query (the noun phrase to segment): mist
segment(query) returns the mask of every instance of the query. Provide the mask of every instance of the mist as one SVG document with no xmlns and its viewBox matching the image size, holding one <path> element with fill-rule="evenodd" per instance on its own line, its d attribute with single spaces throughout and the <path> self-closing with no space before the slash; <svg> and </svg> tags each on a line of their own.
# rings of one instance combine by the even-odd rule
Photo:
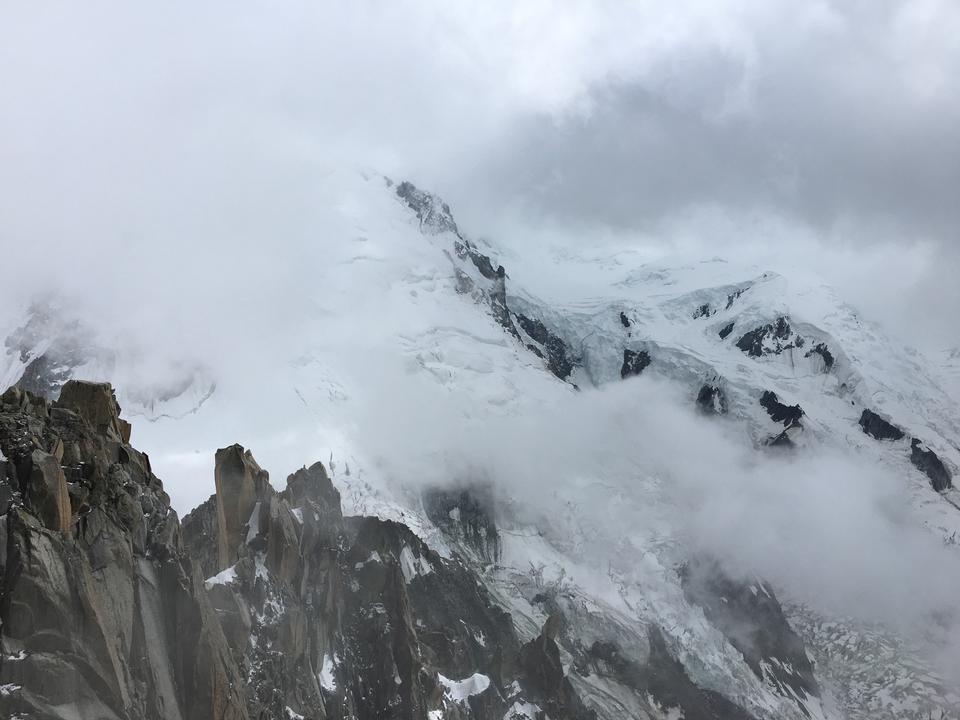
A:
<svg viewBox="0 0 960 720">
<path fill-rule="evenodd" d="M 539 528 L 560 545 L 580 539 L 573 556 L 604 567 L 612 551 L 640 556 L 643 548 L 666 542 L 678 564 L 695 553 L 719 557 L 733 574 L 764 577 L 788 598 L 830 616 L 884 624 L 926 643 L 932 625 L 939 628 L 933 651 L 955 657 L 960 589 L 960 556 L 916 522 L 903 476 L 864 456 L 821 448 L 815 454 L 755 450 L 737 422 L 706 417 L 696 411 L 688 392 L 666 381 L 642 377 L 602 388 L 556 394 L 550 402 L 531 402 L 520 412 L 469 417 L 469 400 L 408 374 L 401 383 L 387 371 L 378 374 L 386 383 L 375 385 L 356 420 L 364 429 L 370 459 L 389 477 L 416 488 L 490 482 L 500 498 L 509 499 L 507 521 Z M 382 409 L 385 396 L 389 406 L 402 408 L 402 423 Z"/>
</svg>

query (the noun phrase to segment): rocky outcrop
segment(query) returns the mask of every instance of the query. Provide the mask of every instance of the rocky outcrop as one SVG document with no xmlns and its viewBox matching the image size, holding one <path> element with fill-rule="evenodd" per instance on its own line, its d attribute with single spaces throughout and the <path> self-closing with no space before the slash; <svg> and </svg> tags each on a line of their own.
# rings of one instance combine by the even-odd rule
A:
<svg viewBox="0 0 960 720">
<path fill-rule="evenodd" d="M 826 372 L 833 368 L 835 361 L 834 355 L 830 351 L 827 345 L 821 342 L 813 346 L 805 353 L 804 357 L 809 358 L 813 355 L 819 355 L 823 362 L 823 368 Z"/>
<path fill-rule="evenodd" d="M 484 575 L 499 560 L 500 544 L 491 490 L 477 485 L 428 491 L 423 507 L 455 548 L 450 558 L 437 554 L 403 524 L 372 517 L 343 517 L 338 493 L 321 463 L 299 469 L 278 492 L 250 452 L 237 444 L 216 452 L 215 495 L 179 522 L 146 456 L 129 446 L 110 385 L 80 384 L 66 388 L 55 404 L 15 388 L 0 397 L 0 663 L 0 714 L 53 720 L 245 720 L 249 718 L 446 718 L 453 720 L 546 717 L 576 720 L 596 718 L 596 698 L 581 695 L 583 674 L 598 673 L 613 692 L 651 710 L 681 708 L 687 718 L 750 717 L 728 699 L 696 686 L 653 628 L 646 659 L 612 645 L 617 629 L 559 590 L 530 601 L 550 609 L 550 618 L 537 637 L 522 643 L 512 619 L 487 588 Z M 768 652 L 763 635 L 760 668 L 774 657 L 801 667 L 779 644 Z M 582 636 L 575 614 L 585 612 L 591 619 Z M 564 665 L 572 655 L 579 670 L 571 677 Z M 761 617 L 773 611 L 743 606 Z"/>
<path fill-rule="evenodd" d="M 620 371 L 620 375 L 622 379 L 641 374 L 643 370 L 651 364 L 651 358 L 648 352 L 644 350 L 636 351 L 624 348 L 623 353 L 623 360 Z"/>
<path fill-rule="evenodd" d="M 589 649 L 588 654 L 591 670 L 604 677 L 612 678 L 643 696 L 648 697 L 656 710 L 664 717 L 681 717 L 687 720 L 753 720 L 749 713 L 718 693 L 698 687 L 689 677 L 681 662 L 670 654 L 660 628 L 652 624 L 648 629 L 647 638 L 649 651 L 645 662 L 640 662 L 623 654 L 617 642 L 609 641 L 595 641 Z"/>
<path fill-rule="evenodd" d="M 761 396 L 759 403 L 765 409 L 772 420 L 777 423 L 782 423 L 786 428 L 798 426 L 804 413 L 800 405 L 795 405 L 789 406 L 781 402 L 776 394 L 771 391 L 764 391 Z"/>
<path fill-rule="evenodd" d="M 596 712 L 586 708 L 578 696 L 569 678 L 565 675 L 559 648 L 555 640 L 553 628 L 559 622 L 554 618 L 550 618 L 546 623 L 540 635 L 523 646 L 520 653 L 520 660 L 523 673 L 522 678 L 522 685 L 529 695 L 545 713 L 547 717 L 559 720 L 596 720 Z"/>
<path fill-rule="evenodd" d="M 727 411 L 727 402 L 725 394 L 719 385 L 708 383 L 704 383 L 698 392 L 696 400 L 696 406 L 702 412 L 709 415 L 724 415 Z"/>
<path fill-rule="evenodd" d="M 208 718 L 238 720 L 249 718 L 241 689 L 243 684 L 205 591 L 199 569 L 183 550 L 178 519 L 159 480 L 152 474 L 148 458 L 127 444 L 111 386 L 69 382 L 53 407 L 37 396 L 14 387 L 0 397 L 0 450 L 7 459 L 0 482 L 5 502 L 0 517 L 0 687 L 0 716 L 67 720 L 96 718 L 199 720 Z"/>
<path fill-rule="evenodd" d="M 878 440 L 899 440 L 903 438 L 905 434 L 901 429 L 879 415 L 868 409 L 864 409 L 858 422 L 863 432 Z"/>
<path fill-rule="evenodd" d="M 745 292 L 751 288 L 748 285 L 747 287 L 739 288 L 728 294 L 725 309 L 728 310 L 732 307 L 735 301 Z"/>
<path fill-rule="evenodd" d="M 778 354 L 790 349 L 804 347 L 805 339 L 794 331 L 786 317 L 780 317 L 773 323 L 762 325 L 746 333 L 740 337 L 736 344 L 738 348 L 747 354 L 754 357 L 761 357 L 765 355 Z"/>
<path fill-rule="evenodd" d="M 448 205 L 433 194 L 421 190 L 408 181 L 401 181 L 396 188 L 396 193 L 415 213 L 420 222 L 421 231 L 436 234 L 450 232 L 458 236 L 461 235 Z M 388 184 L 392 182 L 388 180 Z"/>
<path fill-rule="evenodd" d="M 726 339 L 732 332 L 736 323 L 731 322 L 722 327 L 718 332 L 718 336 L 722 339 Z"/>
<path fill-rule="evenodd" d="M 499 607 L 464 560 L 439 557 L 404 525 L 375 518 L 343 518 L 337 491 L 319 462 L 289 476 L 285 491 L 276 491 L 249 451 L 235 444 L 216 453 L 215 495 L 179 522 L 146 456 L 129 446 L 111 386 L 70 382 L 52 407 L 45 399 L 13 387 L 0 401 L 0 715 L 48 720 L 244 720 L 248 718 L 423 718 L 435 712 L 452 719 L 500 720 L 513 707 L 581 707 L 558 662 L 550 663 L 550 682 L 544 686 L 537 663 L 551 658 L 524 653 L 509 614 Z M 434 496 L 433 504 L 480 553 L 494 561 L 500 549 L 491 507 L 479 490 Z"/>
<path fill-rule="evenodd" d="M 112 388 L 109 384 L 71 381 L 64 384 L 55 407 L 71 410 L 87 421 L 96 433 L 105 435 L 110 438 L 130 442 L 130 425 L 119 417 L 120 409 Z"/>
<path fill-rule="evenodd" d="M 761 580 L 736 579 L 725 572 L 720 563 L 711 558 L 697 558 L 684 565 L 681 574 L 683 591 L 687 601 L 702 608 L 707 619 L 723 633 L 734 647 L 742 653 L 748 665 L 758 678 L 767 682 L 783 696 L 796 701 L 803 712 L 809 715 L 805 700 L 821 695 L 811 663 L 807 656 L 803 641 L 790 626 L 772 589 Z"/>
<path fill-rule="evenodd" d="M 235 543 L 227 557 L 208 569 L 207 588 L 235 664 L 248 679 L 246 698 L 250 717 L 350 718 L 355 717 L 423 718 L 434 712 L 448 718 L 501 719 L 514 701 L 538 706 L 540 696 L 515 690 L 522 675 L 523 657 L 511 617 L 494 602 L 464 559 L 439 557 L 403 524 L 371 517 L 342 517 L 339 495 L 320 463 L 290 475 L 284 492 L 275 491 L 248 451 L 236 446 L 217 452 L 217 495 L 184 519 L 186 548 L 210 564 L 209 541 Z M 480 488 L 428 492 L 423 501 L 434 519 L 445 521 L 444 529 L 471 547 L 482 561 L 497 559 L 500 541 L 492 517 L 492 499 Z"/>
<path fill-rule="evenodd" d="M 429 488 L 423 492 L 424 509 L 428 518 L 447 535 L 469 547 L 485 562 L 496 562 L 500 560 L 501 550 L 500 536 L 494 517 L 493 491 L 489 485 L 472 485 L 462 488 Z"/>
<path fill-rule="evenodd" d="M 259 467 L 250 452 L 237 444 L 217 451 L 215 461 L 216 510 L 217 544 L 220 570 L 236 562 L 242 534 L 255 531 L 260 509 L 257 502 L 270 489 L 268 474 Z"/>
<path fill-rule="evenodd" d="M 918 438 L 911 438 L 911 461 L 915 467 L 927 475 L 934 490 L 940 492 L 952 487 L 952 481 L 951 474 L 937 454 L 932 450 L 928 448 Z"/>
<path fill-rule="evenodd" d="M 546 360 L 548 368 L 558 379 L 565 380 L 569 377 L 574 367 L 574 361 L 568 347 L 562 338 L 549 330 L 540 319 L 528 317 L 520 312 L 514 315 L 519 327 L 534 344 L 526 346 L 536 354 Z"/>
</svg>

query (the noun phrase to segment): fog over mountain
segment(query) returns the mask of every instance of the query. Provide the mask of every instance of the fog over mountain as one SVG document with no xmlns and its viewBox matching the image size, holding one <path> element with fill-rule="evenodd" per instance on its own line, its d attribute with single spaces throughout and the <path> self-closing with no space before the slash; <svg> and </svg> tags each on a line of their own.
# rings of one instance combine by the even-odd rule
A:
<svg viewBox="0 0 960 720">
<path fill-rule="evenodd" d="M 960 6 L 947 0 L 856 2 L 682 2 L 376 3 L 8 4 L 0 8 L 0 712 L 12 718 L 724 718 L 950 718 L 960 711 L 960 291 Z"/>
</svg>

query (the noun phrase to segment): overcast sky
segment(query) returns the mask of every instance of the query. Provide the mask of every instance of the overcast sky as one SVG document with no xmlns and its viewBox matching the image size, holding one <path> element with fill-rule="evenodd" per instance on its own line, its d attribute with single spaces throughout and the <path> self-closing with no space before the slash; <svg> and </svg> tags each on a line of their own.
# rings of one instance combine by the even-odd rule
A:
<svg viewBox="0 0 960 720">
<path fill-rule="evenodd" d="M 240 245 L 302 231 L 295 212 L 326 167 L 347 162 L 414 180 L 447 196 L 469 229 L 509 245 L 548 227 L 558 243 L 678 243 L 711 255 L 801 256 L 847 288 L 847 296 L 909 340 L 931 350 L 959 344 L 960 272 L 960 5 L 953 0 L 863 1 L 721 0 L 424 3 L 354 1 L 347 3 L 3 3 L 0 9 L 0 232 L 6 259 L 72 266 L 71 260 L 97 252 L 149 265 L 150 252 L 243 235 Z"/>
</svg>

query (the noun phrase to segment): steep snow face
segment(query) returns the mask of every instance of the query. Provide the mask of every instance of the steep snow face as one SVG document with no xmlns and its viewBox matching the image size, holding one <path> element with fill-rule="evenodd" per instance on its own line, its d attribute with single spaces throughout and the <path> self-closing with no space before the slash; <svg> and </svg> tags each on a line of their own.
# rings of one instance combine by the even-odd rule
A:
<svg viewBox="0 0 960 720">
<path fill-rule="evenodd" d="M 619 634 L 625 652 L 648 653 L 647 626 L 663 627 L 664 644 L 695 682 L 739 703 L 758 717 L 843 717 L 869 707 L 871 717 L 923 717 L 939 704 L 957 704 L 936 666 L 927 669 L 909 647 L 875 655 L 888 682 L 861 682 L 865 667 L 843 650 L 864 643 L 864 623 L 855 617 L 835 626 L 823 607 L 807 606 L 820 589 L 811 583 L 805 596 L 786 594 L 816 663 L 822 697 L 792 695 L 747 667 L 741 652 L 686 598 L 677 569 L 686 561 L 706 515 L 715 516 L 709 532 L 736 535 L 742 517 L 723 501 L 722 482 L 745 503 L 778 525 L 764 480 L 795 492 L 797 514 L 823 512 L 826 527 L 864 527 L 857 517 L 888 500 L 862 483 L 863 507 L 848 492 L 840 508 L 803 499 L 829 497 L 830 480 L 816 484 L 827 465 L 803 464 L 826 454 L 842 455 L 853 466 L 897 477 L 897 520 L 927 533 L 934 546 L 960 532 L 957 491 L 934 492 L 929 477 L 911 463 L 911 438 L 918 438 L 954 474 L 960 465 L 958 414 L 934 364 L 891 341 L 826 288 L 759 268 L 738 266 L 716 259 L 690 264 L 639 264 L 619 255 L 529 256 L 520 245 L 499 250 L 468 235 L 442 200 L 409 184 L 395 184 L 377 176 L 333 173 L 317 195 L 323 209 L 310 285 L 292 287 L 279 329 L 257 316 L 242 335 L 218 336 L 208 347 L 183 349 L 190 382 L 155 389 L 127 354 L 96 369 L 80 362 L 67 372 L 96 379 L 127 367 L 128 383 L 115 376 L 121 404 L 149 408 L 153 423 L 135 423 L 134 434 L 182 512 L 196 505 L 211 492 L 213 450 L 241 440 L 279 477 L 318 459 L 327 461 L 348 512 L 400 520 L 443 554 L 460 553 L 476 562 L 490 588 L 510 608 L 523 640 L 535 638 L 550 615 L 536 595 L 557 590 L 598 642 Z M 479 555 L 431 522 L 421 497 L 426 485 L 479 481 L 494 486 L 503 538 L 496 557 Z M 595 671 L 576 680 L 604 717 L 640 716 L 650 705 Z M 862 432 L 858 419 L 869 408 L 904 430 L 903 440 L 882 442 Z M 46 349 L 9 359 L 8 383 Z M 794 556 L 778 577 L 819 577 Z M 784 420 L 761 401 L 766 393 L 799 413 Z M 413 555 L 403 565 L 408 582 L 431 570 Z M 889 694 L 904 677 L 922 684 Z M 764 535 L 751 543 L 776 545 L 777 535 Z M 685 430 L 657 435 L 657 424 Z"/>
</svg>

